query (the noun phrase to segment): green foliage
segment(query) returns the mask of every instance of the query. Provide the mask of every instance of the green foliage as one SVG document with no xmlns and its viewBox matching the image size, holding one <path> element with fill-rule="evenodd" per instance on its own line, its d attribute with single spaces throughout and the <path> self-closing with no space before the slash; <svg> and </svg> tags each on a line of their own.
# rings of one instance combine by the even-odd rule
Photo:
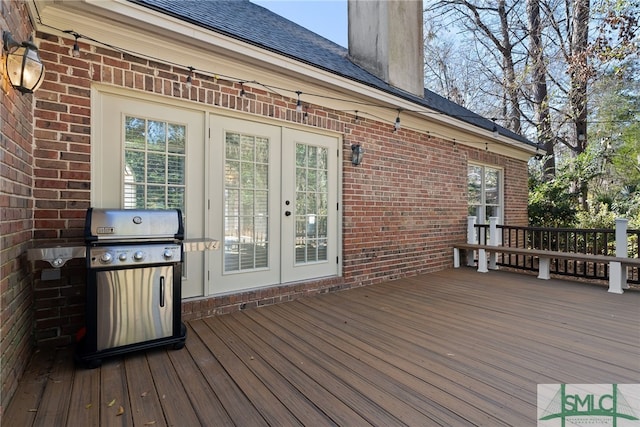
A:
<svg viewBox="0 0 640 427">
<path fill-rule="evenodd" d="M 557 150 L 556 155 L 557 166 L 555 178 L 544 184 L 539 162 L 531 160 L 530 165 L 530 190 L 529 213 L 531 224 L 540 226 L 573 225 L 586 228 L 605 228 L 612 226 L 611 218 L 622 217 L 629 219 L 629 228 L 640 229 L 640 80 L 631 77 L 639 72 L 637 64 L 629 62 L 618 64 L 626 70 L 621 74 L 616 68 L 602 75 L 592 88 L 588 134 L 589 142 L 584 152 L 575 157 L 569 150 Z M 578 194 L 585 198 L 580 200 Z"/>
<path fill-rule="evenodd" d="M 577 202 L 577 196 L 570 193 L 567 181 L 555 179 L 554 180 L 545 182 L 534 178 L 530 178 L 529 183 L 529 200 L 528 211 L 529 223 L 531 226 L 548 227 L 567 227 L 574 224 Z"/>
<path fill-rule="evenodd" d="M 600 228 L 611 229 L 615 228 L 615 220 L 618 216 L 615 212 L 611 211 L 609 205 L 602 202 L 598 202 L 594 200 L 589 202 L 587 211 L 578 211 L 576 215 L 576 228 L 596 229 Z"/>
</svg>

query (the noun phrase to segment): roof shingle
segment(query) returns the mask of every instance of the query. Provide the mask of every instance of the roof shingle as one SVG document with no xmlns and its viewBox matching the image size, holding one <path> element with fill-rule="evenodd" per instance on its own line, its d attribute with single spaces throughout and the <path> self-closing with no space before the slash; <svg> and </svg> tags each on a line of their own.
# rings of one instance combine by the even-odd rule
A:
<svg viewBox="0 0 640 427">
<path fill-rule="evenodd" d="M 426 89 L 423 99 L 394 87 L 351 61 L 347 49 L 297 24 L 247 0 L 128 0 L 135 3 L 179 19 L 300 61 L 335 74 L 373 87 L 414 103 L 418 106 L 438 112 L 490 131 L 496 126 L 494 122 Z M 535 144 L 505 128 L 498 126 L 499 131 L 503 135 L 529 145 Z"/>
</svg>

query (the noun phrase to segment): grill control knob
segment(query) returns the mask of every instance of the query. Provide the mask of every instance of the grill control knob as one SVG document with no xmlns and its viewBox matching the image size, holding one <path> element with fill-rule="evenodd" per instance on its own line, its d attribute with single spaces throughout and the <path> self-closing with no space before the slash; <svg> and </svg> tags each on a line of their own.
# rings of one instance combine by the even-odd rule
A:
<svg viewBox="0 0 640 427">
<path fill-rule="evenodd" d="M 127 260 L 127 254 L 125 253 L 121 253 L 118 258 L 119 258 L 119 260 L 123 262 Z"/>
<path fill-rule="evenodd" d="M 141 251 L 136 251 L 133 256 L 134 260 L 139 261 L 143 260 L 144 258 L 144 253 Z"/>
<path fill-rule="evenodd" d="M 107 264 L 112 262 L 113 259 L 113 255 L 111 254 L 112 253 L 106 252 L 102 254 L 99 259 L 101 263 Z"/>
<path fill-rule="evenodd" d="M 172 258 L 173 256 L 173 251 L 170 249 L 165 249 L 163 253 L 164 258 L 167 259 L 167 260 Z"/>
</svg>

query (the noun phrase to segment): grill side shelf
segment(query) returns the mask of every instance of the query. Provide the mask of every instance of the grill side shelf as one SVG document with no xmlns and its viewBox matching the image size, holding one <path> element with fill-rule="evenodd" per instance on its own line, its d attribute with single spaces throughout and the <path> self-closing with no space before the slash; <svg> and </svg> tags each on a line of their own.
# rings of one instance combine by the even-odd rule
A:
<svg viewBox="0 0 640 427">
<path fill-rule="evenodd" d="M 56 246 L 42 247 L 29 249 L 27 253 L 29 261 L 38 261 L 40 260 L 48 262 L 52 267 L 57 268 L 63 267 L 65 263 L 71 259 L 78 258 L 86 258 L 86 246 L 76 246 L 78 245 L 70 246 L 58 245 Z"/>
<path fill-rule="evenodd" d="M 212 239 L 204 238 L 206 239 L 199 239 L 195 238 L 193 239 L 185 239 L 183 242 L 183 248 L 184 252 L 197 252 L 204 251 L 219 250 L 220 241 Z"/>
</svg>

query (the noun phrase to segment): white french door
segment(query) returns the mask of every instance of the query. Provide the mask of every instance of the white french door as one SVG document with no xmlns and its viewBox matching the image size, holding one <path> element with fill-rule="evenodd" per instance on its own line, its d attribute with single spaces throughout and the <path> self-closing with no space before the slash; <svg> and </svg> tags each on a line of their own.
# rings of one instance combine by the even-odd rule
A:
<svg viewBox="0 0 640 427">
<path fill-rule="evenodd" d="M 339 197 L 339 138 L 238 119 L 209 115 L 210 147 L 205 145 L 205 112 L 156 102 L 153 97 L 130 97 L 125 94 L 98 92 L 94 98 L 92 108 L 96 116 L 92 148 L 92 206 L 111 208 L 180 208 L 184 213 L 186 238 L 213 238 L 221 241 L 220 251 L 186 253 L 182 294 L 183 298 L 229 293 L 266 286 L 339 274 L 340 231 L 338 201 Z"/>
<path fill-rule="evenodd" d="M 277 212 L 279 205 L 279 182 L 277 172 L 280 168 L 280 128 L 263 124 L 216 116 L 211 116 L 210 126 L 212 147 L 210 160 L 211 204 L 209 211 L 212 232 L 221 242 L 220 249 L 210 255 L 212 278 L 209 283 L 209 294 L 218 294 L 277 283 L 279 279 L 279 254 L 277 249 L 280 224 Z"/>
<path fill-rule="evenodd" d="M 91 202 L 93 207 L 108 208 L 167 209 L 180 208 L 183 213 L 186 238 L 198 239 L 205 237 L 205 194 L 204 189 L 205 161 L 205 113 L 199 111 L 146 100 L 139 96 L 133 97 L 98 91 L 93 98 L 93 109 L 96 119 L 93 128 L 95 142 L 91 144 L 92 156 L 92 177 Z M 200 252 L 185 253 L 182 287 L 182 298 L 204 295 L 204 279 L 205 254 Z"/>
<path fill-rule="evenodd" d="M 287 282 L 316 277 L 336 275 L 338 270 L 338 200 L 337 187 L 338 177 L 337 168 L 338 158 L 336 138 L 288 129 L 283 129 L 283 136 L 282 201 L 282 242 L 281 255 L 282 281 Z"/>
<path fill-rule="evenodd" d="M 225 241 L 220 250 L 212 254 L 210 263 L 211 277 L 208 294 L 220 294 L 300 280 L 338 274 L 339 227 L 338 222 L 338 142 L 337 138 L 236 119 L 211 115 L 211 146 L 210 171 L 211 206 L 209 210 L 210 231 Z"/>
</svg>

